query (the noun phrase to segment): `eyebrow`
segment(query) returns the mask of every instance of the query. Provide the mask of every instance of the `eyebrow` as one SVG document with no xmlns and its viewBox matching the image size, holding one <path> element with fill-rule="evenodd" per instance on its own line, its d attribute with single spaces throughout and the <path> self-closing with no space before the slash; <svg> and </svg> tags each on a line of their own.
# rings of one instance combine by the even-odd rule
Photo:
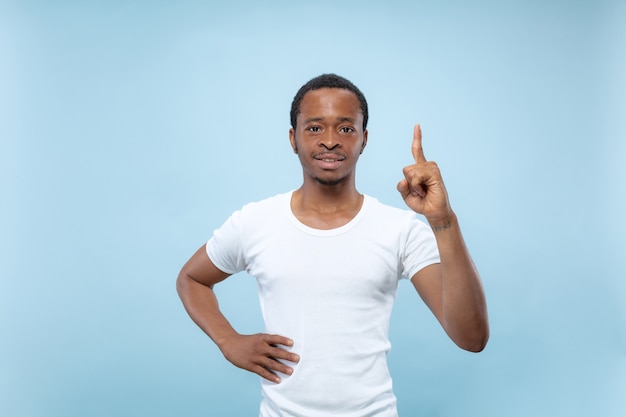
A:
<svg viewBox="0 0 626 417">
<path fill-rule="evenodd" d="M 323 121 L 325 119 L 322 117 L 312 117 L 305 120 L 304 119 L 304 123 L 319 122 Z M 338 123 L 339 122 L 344 122 L 355 123 L 355 119 L 348 117 L 341 117 L 337 118 Z"/>
</svg>

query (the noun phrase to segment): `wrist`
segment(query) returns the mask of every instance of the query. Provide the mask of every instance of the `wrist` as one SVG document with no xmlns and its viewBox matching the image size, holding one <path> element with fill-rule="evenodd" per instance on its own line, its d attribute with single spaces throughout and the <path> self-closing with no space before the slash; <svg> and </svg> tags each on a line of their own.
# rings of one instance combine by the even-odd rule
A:
<svg viewBox="0 0 626 417">
<path fill-rule="evenodd" d="M 218 337 L 213 338 L 215 344 L 217 345 L 218 349 L 224 353 L 225 349 L 227 350 L 228 348 L 239 335 L 234 329 L 223 334 Z"/>
<path fill-rule="evenodd" d="M 453 227 L 453 225 L 457 223 L 456 215 L 451 211 L 449 214 L 443 217 L 428 219 L 427 220 L 430 226 L 435 233 L 441 232 L 449 229 Z"/>
</svg>

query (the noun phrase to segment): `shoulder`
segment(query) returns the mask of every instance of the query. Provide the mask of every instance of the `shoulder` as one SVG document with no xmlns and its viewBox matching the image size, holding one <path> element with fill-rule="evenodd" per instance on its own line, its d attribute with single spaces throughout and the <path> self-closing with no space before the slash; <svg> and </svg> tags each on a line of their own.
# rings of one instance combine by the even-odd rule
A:
<svg viewBox="0 0 626 417">
<path fill-rule="evenodd" d="M 263 223 L 273 218 L 282 217 L 289 205 L 291 192 L 275 195 L 258 201 L 250 202 L 246 204 L 232 214 L 231 218 L 236 219 L 237 222 L 245 223 L 249 222 L 258 225 L 261 217 Z"/>
<path fill-rule="evenodd" d="M 269 224 L 275 225 L 283 217 L 284 207 L 288 207 L 290 193 L 283 193 L 261 200 L 247 203 L 240 208 L 234 211 L 218 229 L 214 233 L 215 236 L 229 235 L 235 235 L 240 236 L 249 233 L 254 230 L 258 230 Z"/>
<path fill-rule="evenodd" d="M 291 196 L 291 192 L 278 194 L 261 200 L 247 203 L 243 206 L 239 211 L 247 213 L 252 213 L 260 211 L 274 210 L 278 208 L 283 206 L 289 202 Z"/>
<path fill-rule="evenodd" d="M 365 195 L 365 199 L 367 206 L 367 212 L 376 217 L 379 221 L 383 221 L 385 219 L 396 222 L 410 222 L 418 219 L 417 213 L 407 208 L 400 208 L 380 202 L 377 198 L 367 195 Z"/>
<path fill-rule="evenodd" d="M 375 198 L 370 196 L 366 196 L 367 205 L 366 216 L 369 220 L 370 224 L 375 224 L 379 230 L 383 228 L 396 231 L 402 235 L 413 233 L 421 234 L 426 233 L 428 234 L 432 232 L 430 228 L 426 223 L 423 218 L 412 210 L 405 208 L 401 208 L 386 204 L 381 202 Z"/>
</svg>

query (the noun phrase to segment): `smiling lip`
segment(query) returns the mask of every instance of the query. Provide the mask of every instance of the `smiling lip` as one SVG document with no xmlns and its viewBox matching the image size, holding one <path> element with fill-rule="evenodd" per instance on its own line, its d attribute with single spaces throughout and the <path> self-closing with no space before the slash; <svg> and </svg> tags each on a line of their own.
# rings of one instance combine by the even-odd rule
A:
<svg viewBox="0 0 626 417">
<path fill-rule="evenodd" d="M 344 157 L 346 156 L 334 153 L 324 153 L 320 154 L 314 156 L 315 159 L 319 161 L 330 162 L 335 162 L 342 161 L 346 158 Z"/>
<path fill-rule="evenodd" d="M 317 162 L 319 167 L 323 169 L 333 169 L 338 168 L 341 164 L 344 159 L 345 161 L 345 156 L 340 154 L 332 153 L 322 153 L 314 156 L 314 158 Z"/>
</svg>

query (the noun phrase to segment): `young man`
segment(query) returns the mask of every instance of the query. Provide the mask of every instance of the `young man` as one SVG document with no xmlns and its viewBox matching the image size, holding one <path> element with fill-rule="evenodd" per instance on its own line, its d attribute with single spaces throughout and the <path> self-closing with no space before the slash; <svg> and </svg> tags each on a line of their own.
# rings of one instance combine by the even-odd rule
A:
<svg viewBox="0 0 626 417">
<path fill-rule="evenodd" d="M 362 93 L 349 81 L 333 74 L 325 74 L 313 79 L 300 88 L 292 104 L 290 142 L 302 165 L 303 181 L 300 189 L 247 205 L 233 214 L 192 257 L 181 270 L 177 282 L 178 292 L 191 318 L 218 346 L 226 358 L 235 365 L 261 376 L 263 397 L 259 416 L 397 416 L 396 402 L 386 360 L 389 349 L 388 330 L 390 316 L 399 278 L 408 278 L 453 341 L 463 349 L 477 352 L 483 349 L 488 339 L 487 309 L 480 279 L 464 243 L 456 216 L 450 206 L 438 166 L 424 158 L 420 126 L 415 126 L 412 148 L 415 163 L 403 169 L 404 178 L 396 186 L 410 210 L 393 208 L 357 191 L 355 183 L 356 164 L 367 143 L 367 103 Z M 236 332 L 220 311 L 213 286 L 231 275 L 244 270 L 257 279 L 261 306 L 266 328 L 263 334 L 243 335 Z M 415 212 L 425 216 L 429 226 L 417 219 Z"/>
</svg>

